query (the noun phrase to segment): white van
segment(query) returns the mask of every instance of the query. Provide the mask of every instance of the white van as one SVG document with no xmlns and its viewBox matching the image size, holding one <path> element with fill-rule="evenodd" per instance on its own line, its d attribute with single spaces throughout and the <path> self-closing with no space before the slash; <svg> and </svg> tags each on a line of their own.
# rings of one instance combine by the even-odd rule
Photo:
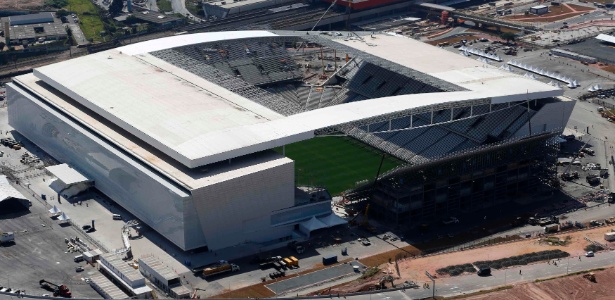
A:
<svg viewBox="0 0 615 300">
<path fill-rule="evenodd" d="M 83 261 L 84 261 L 83 255 L 78 255 L 74 257 L 74 262 L 78 262 L 76 263 Z"/>
<path fill-rule="evenodd" d="M 112 214 L 113 220 L 122 220 L 122 219 L 121 215 L 117 214 L 113 214 L 113 216 Z"/>
</svg>

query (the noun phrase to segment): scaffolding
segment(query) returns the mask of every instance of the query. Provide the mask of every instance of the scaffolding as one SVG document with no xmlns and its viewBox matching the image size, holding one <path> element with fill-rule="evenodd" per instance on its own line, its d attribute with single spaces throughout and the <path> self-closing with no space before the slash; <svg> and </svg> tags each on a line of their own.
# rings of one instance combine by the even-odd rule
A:
<svg viewBox="0 0 615 300">
<path fill-rule="evenodd" d="M 416 164 L 407 164 L 385 173 L 378 178 L 376 186 L 371 182 L 346 193 L 347 199 L 369 199 L 374 215 L 398 225 L 407 225 L 422 222 L 430 222 L 443 216 L 459 214 L 502 204 L 517 198 L 530 197 L 541 191 L 550 191 L 557 174 L 555 166 L 559 144 L 556 139 L 562 129 L 555 130 L 531 136 L 511 139 L 497 143 L 480 146 L 450 154 L 437 160 Z"/>
</svg>

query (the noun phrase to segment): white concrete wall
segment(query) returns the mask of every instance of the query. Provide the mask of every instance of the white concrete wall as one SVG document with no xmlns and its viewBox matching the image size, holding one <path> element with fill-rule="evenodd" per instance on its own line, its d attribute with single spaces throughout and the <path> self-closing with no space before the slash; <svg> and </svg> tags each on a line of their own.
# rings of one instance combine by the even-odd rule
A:
<svg viewBox="0 0 615 300">
<path fill-rule="evenodd" d="M 244 243 L 261 243 L 291 234 L 292 227 L 272 228 L 271 223 L 271 216 L 274 211 L 294 206 L 294 162 L 289 160 L 288 163 L 228 181 L 222 182 L 197 190 L 193 191 L 193 198 L 196 216 L 199 220 L 208 243 L 210 249 L 215 250 Z"/>
</svg>

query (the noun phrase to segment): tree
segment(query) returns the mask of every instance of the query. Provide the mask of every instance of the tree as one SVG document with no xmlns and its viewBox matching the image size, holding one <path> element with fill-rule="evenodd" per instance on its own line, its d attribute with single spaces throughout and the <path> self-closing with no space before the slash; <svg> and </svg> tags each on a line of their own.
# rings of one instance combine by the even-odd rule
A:
<svg viewBox="0 0 615 300">
<path fill-rule="evenodd" d="M 64 17 L 68 16 L 69 14 L 69 12 L 64 9 L 61 9 L 56 12 L 56 16 L 61 18 Z"/>
<path fill-rule="evenodd" d="M 111 16 L 115 16 L 119 15 L 122 11 L 123 7 L 123 0 L 113 0 L 110 6 L 109 7 L 109 13 Z"/>
<path fill-rule="evenodd" d="M 503 32 L 500 36 L 500 37 L 508 42 L 509 41 L 515 41 L 516 37 L 517 36 L 513 33 L 509 32 Z"/>
</svg>

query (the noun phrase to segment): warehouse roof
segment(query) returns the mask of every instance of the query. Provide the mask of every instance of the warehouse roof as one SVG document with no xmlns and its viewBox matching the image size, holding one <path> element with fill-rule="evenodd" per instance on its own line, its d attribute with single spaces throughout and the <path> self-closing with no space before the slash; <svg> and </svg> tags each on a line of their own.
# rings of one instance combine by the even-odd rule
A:
<svg viewBox="0 0 615 300">
<path fill-rule="evenodd" d="M 63 182 L 68 185 L 86 182 L 92 181 L 80 173 L 76 170 L 72 168 L 67 164 L 58 165 L 46 167 L 46 169 Z"/>
<path fill-rule="evenodd" d="M 206 4 L 218 6 L 229 9 L 231 8 L 238 7 L 255 4 L 258 3 L 267 2 L 271 2 L 271 6 L 277 4 L 277 1 L 267 0 L 244 0 L 240 1 L 228 0 L 216 0 L 210 1 L 212 0 L 208 1 L 205 1 Z"/>
<path fill-rule="evenodd" d="M 182 19 L 171 15 L 168 15 L 161 13 L 153 11 L 142 11 L 144 12 L 139 12 L 132 14 L 132 15 L 138 19 L 149 22 L 159 24 L 163 24 L 171 22 L 173 22 L 181 20 Z"/>
<path fill-rule="evenodd" d="M 105 276 L 99 273 L 90 276 L 91 284 L 96 286 L 111 299 L 126 299 L 131 298 L 127 295 Z"/>
<path fill-rule="evenodd" d="M 40 13 L 33 14 L 19 15 L 9 16 L 10 27 L 11 26 L 29 24 L 44 23 L 53 22 L 54 18 L 53 13 L 49 12 L 42 12 Z"/>
<path fill-rule="evenodd" d="M 135 269 L 127 264 L 126 262 L 122 260 L 121 256 L 114 253 L 106 253 L 99 256 L 109 263 L 115 269 L 125 277 L 131 281 L 136 281 L 144 278 L 140 273 L 140 272 Z"/>
<path fill-rule="evenodd" d="M 168 281 L 170 281 L 179 277 L 180 276 L 171 269 L 171 268 L 164 264 L 158 259 L 153 256 L 146 256 L 139 259 L 142 262 L 149 267 L 163 278 Z"/>
<path fill-rule="evenodd" d="M 405 110 L 452 102 L 490 98 L 495 103 L 559 96 L 563 90 L 506 72 L 465 57 L 405 37 L 380 35 L 368 42 L 352 40 L 338 42 L 469 89 L 461 92 L 414 94 L 362 101 L 322 108 L 285 117 L 265 107 L 147 53 L 154 51 L 210 41 L 276 35 L 265 31 L 247 31 L 245 32 L 208 33 L 170 37 L 114 49 L 35 69 L 34 75 L 103 118 L 117 125 L 127 132 L 189 168 L 193 168 L 312 138 L 315 130 Z M 128 144 L 119 144 L 135 154 L 139 151 Z M 106 135 L 112 135 L 108 128 L 94 128 Z M 159 161 L 160 157 L 140 156 L 149 161 Z M 48 100 L 60 103 L 55 94 Z M 413 55 L 406 55 L 409 48 L 413 49 Z M 40 88 L 26 83 L 29 88 L 36 89 Z M 98 125 L 86 122 L 87 127 Z"/>
</svg>

